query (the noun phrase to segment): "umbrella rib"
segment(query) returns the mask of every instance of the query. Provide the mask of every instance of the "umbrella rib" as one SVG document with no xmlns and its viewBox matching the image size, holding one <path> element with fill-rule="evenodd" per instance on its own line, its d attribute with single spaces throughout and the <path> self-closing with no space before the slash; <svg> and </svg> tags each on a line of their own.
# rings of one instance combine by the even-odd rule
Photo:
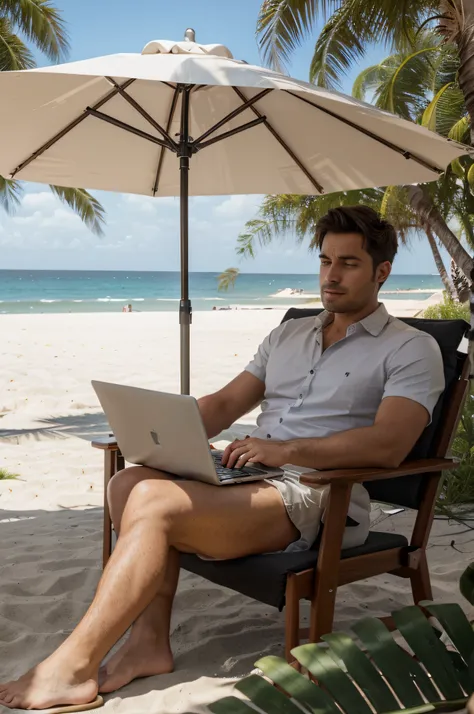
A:
<svg viewBox="0 0 474 714">
<path fill-rule="evenodd" d="M 89 107 L 85 110 L 89 115 L 104 121 L 146 140 L 159 145 L 170 150 L 168 143 L 150 134 L 106 114 Z"/>
<path fill-rule="evenodd" d="M 407 160 L 412 160 L 426 168 L 440 175 L 444 174 L 444 170 L 428 162 L 421 158 L 383 138 L 345 118 L 302 97 L 292 92 L 287 90 L 287 93 L 299 100 L 353 128 L 363 134 L 386 146 L 388 148 L 400 154 Z"/>
<path fill-rule="evenodd" d="M 192 143 L 192 151 L 198 151 L 235 135 L 259 125 L 266 121 L 266 117 L 263 116 L 229 131 L 221 134 L 218 136 L 210 139 L 200 144 Z"/>
<path fill-rule="evenodd" d="M 105 77 L 118 91 L 121 97 L 127 101 L 137 112 L 161 134 L 164 140 L 168 143 L 171 150 L 176 151 L 177 149 L 177 145 L 166 130 L 148 114 L 139 103 L 135 100 L 110 77 Z"/>
<path fill-rule="evenodd" d="M 273 90 L 272 88 L 268 88 L 253 97 L 227 115 L 221 120 L 206 131 L 195 140 L 194 144 L 199 145 L 205 139 L 224 125 L 239 115 L 248 108 L 253 108 L 251 106 L 263 98 Z"/>
<path fill-rule="evenodd" d="M 273 136 L 283 148 L 314 187 L 320 194 L 324 194 L 324 189 L 322 186 L 314 177 L 304 165 L 302 162 L 291 149 L 280 135 L 269 122 L 266 118 L 263 123 L 266 128 Z M 233 88 L 235 92 L 243 102 L 247 101 L 245 96 L 235 85 Z M 251 109 L 256 116 L 260 118 L 262 115 L 256 107 L 252 106 Z"/>
<path fill-rule="evenodd" d="M 10 174 L 11 178 L 14 178 L 17 174 L 45 152 L 77 126 L 89 116 L 89 112 L 85 111 L 81 115 L 71 122 L 63 129 L 55 135 L 38 149 L 34 152 L 24 161 Z M 93 107 L 94 110 L 98 109 L 111 99 L 118 93 L 118 89 L 114 88 L 104 97 L 96 103 Z M 131 78 L 124 82 L 121 88 L 124 89 L 131 85 L 135 80 L 135 78 Z"/>
<path fill-rule="evenodd" d="M 174 91 L 169 113 L 167 122 L 167 126 L 166 130 L 168 134 L 169 133 L 176 109 L 177 104 L 180 91 L 177 86 Z M 165 148 L 161 146 L 159 160 L 157 169 L 156 176 L 153 188 L 153 196 L 155 196 L 158 191 L 161 175 L 165 153 Z"/>
</svg>

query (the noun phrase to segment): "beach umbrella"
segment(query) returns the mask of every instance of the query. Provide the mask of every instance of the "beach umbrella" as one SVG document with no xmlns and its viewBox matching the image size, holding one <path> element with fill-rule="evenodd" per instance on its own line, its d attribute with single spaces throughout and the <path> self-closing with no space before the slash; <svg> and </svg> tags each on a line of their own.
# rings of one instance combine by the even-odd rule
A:
<svg viewBox="0 0 474 714">
<path fill-rule="evenodd" d="M 179 315 L 181 334 L 181 392 L 189 393 L 190 326 L 192 315 L 188 284 L 188 195 L 290 193 L 314 195 L 359 188 L 424 182 L 437 179 L 450 162 L 471 149 L 355 99 L 235 59 L 225 46 L 196 44 L 193 30 L 186 30 L 185 41 L 151 41 L 141 53 L 117 54 L 25 71 L 0 73 L 0 175 L 29 181 L 153 196 L 180 196 L 181 292 Z"/>
</svg>

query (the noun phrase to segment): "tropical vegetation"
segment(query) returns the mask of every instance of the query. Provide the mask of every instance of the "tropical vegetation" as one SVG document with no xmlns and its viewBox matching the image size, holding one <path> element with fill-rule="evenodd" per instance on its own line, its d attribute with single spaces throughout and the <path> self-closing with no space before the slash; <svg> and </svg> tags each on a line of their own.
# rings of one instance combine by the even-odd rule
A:
<svg viewBox="0 0 474 714">
<path fill-rule="evenodd" d="M 14 71 L 28 69 L 37 66 L 31 45 L 53 62 L 63 61 L 66 57 L 69 49 L 69 43 L 65 23 L 59 11 L 50 0 L 0 0 L 0 71 Z M 50 186 L 53 193 L 64 203 L 77 213 L 83 222 L 97 235 L 102 234 L 105 212 L 100 202 L 84 189 Z M 8 212 L 14 211 L 21 201 L 22 191 L 21 182 L 0 177 L 0 205 Z"/>
<path fill-rule="evenodd" d="M 393 50 L 383 61 L 362 71 L 354 83 L 353 94 L 358 99 L 369 99 L 377 106 L 423 125 L 449 138 L 469 144 L 472 136 L 470 111 L 474 105 L 473 97 L 467 92 L 470 67 L 474 70 L 474 62 L 466 53 L 466 43 L 474 43 L 474 33 L 469 31 L 468 16 L 460 14 L 463 3 L 459 0 L 401 3 L 389 0 L 264 0 L 256 30 L 265 60 L 276 69 L 285 69 L 295 48 L 312 30 L 317 19 L 326 18 L 326 23 L 317 40 L 309 74 L 312 82 L 323 87 L 339 90 L 344 75 L 364 58 L 368 46 L 382 41 Z M 313 235 L 314 217 L 322 214 L 329 206 L 363 202 L 368 203 L 394 222 L 405 241 L 411 229 L 427 237 L 446 290 L 464 300 L 468 297 L 468 285 L 462 276 L 469 277 L 474 265 L 469 249 L 474 248 L 474 161 L 469 157 L 463 157 L 452 164 L 438 182 L 419 186 L 389 187 L 372 195 L 367 191 L 338 194 L 328 197 L 306 197 L 298 206 L 298 197 L 266 197 L 257 218 L 249 222 L 239 239 L 238 254 L 245 256 L 253 256 L 255 240 L 263 244 L 293 229 L 298 239 Z M 457 293 L 444 268 L 435 236 L 447 250 L 457 270 Z M 299 221 L 298 214 L 300 206 L 305 215 Z M 279 210 L 272 215 L 276 204 Z"/>
<path fill-rule="evenodd" d="M 228 696 L 208 706 L 213 714 L 251 714 L 256 711 L 286 714 L 355 714 L 376 714 L 389 713 L 422 714 L 426 712 L 460 711 L 474 690 L 473 662 L 474 658 L 474 635 L 472 626 L 459 605 L 423 603 L 427 612 L 440 624 L 435 624 L 426 617 L 420 607 L 410 606 L 391 614 L 398 631 L 396 638 L 378 618 L 364 618 L 351 626 L 352 634 L 334 632 L 323 636 L 323 645 L 305 644 L 291 651 L 302 672 L 278 657 L 268 655 L 255 663 L 264 676 L 253 674 L 238 681 L 234 687 L 243 697 Z M 461 578 L 461 592 L 473 603 L 474 571 L 468 569 Z"/>
</svg>

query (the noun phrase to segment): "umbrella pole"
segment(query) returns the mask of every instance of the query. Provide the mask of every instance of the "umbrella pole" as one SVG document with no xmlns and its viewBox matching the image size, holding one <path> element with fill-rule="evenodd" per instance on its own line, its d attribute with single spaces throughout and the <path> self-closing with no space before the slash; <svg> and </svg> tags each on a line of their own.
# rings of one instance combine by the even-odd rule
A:
<svg viewBox="0 0 474 714">
<path fill-rule="evenodd" d="M 184 85 L 180 87 L 182 100 L 181 107 L 181 116 L 180 139 L 178 151 L 180 178 L 180 245 L 181 279 L 181 295 L 179 312 L 180 332 L 180 374 L 181 394 L 190 394 L 190 326 L 192 322 L 192 308 L 189 296 L 189 217 L 188 213 L 189 203 L 189 174 L 191 150 L 189 136 L 189 104 L 191 87 Z"/>
</svg>

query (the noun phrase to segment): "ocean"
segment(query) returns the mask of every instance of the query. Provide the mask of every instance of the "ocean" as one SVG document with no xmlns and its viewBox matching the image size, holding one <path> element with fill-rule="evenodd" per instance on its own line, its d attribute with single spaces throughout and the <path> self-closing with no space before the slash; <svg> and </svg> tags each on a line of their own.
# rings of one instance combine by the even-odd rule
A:
<svg viewBox="0 0 474 714">
<path fill-rule="evenodd" d="M 8 270 L 0 270 L 0 314 L 28 314 L 82 312 L 117 312 L 130 303 L 133 311 L 177 311 L 180 293 L 180 273 L 173 272 Z M 312 274 L 240 274 L 234 287 L 225 292 L 218 292 L 217 272 L 196 272 L 190 274 L 190 295 L 194 311 L 210 310 L 235 305 L 254 307 L 277 305 L 301 305 L 319 293 L 318 275 Z M 440 277 L 436 275 L 392 275 L 384 286 L 380 296 L 392 299 L 426 299 L 435 291 L 443 288 Z M 298 297 L 291 297 L 291 291 L 301 291 Z"/>
</svg>

